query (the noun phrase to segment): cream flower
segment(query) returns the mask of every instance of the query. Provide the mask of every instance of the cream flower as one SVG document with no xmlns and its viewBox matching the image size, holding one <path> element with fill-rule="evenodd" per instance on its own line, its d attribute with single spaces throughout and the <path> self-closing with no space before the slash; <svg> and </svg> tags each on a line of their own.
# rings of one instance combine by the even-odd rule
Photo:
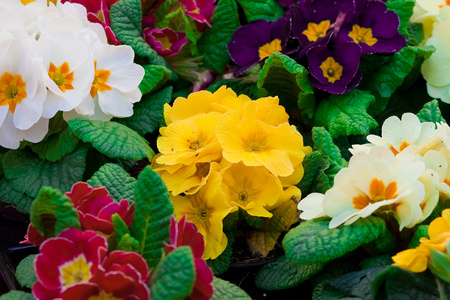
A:
<svg viewBox="0 0 450 300">
<path fill-rule="evenodd" d="M 433 26 L 441 12 L 442 8 L 446 7 L 448 5 L 446 0 L 416 0 L 416 3 L 414 7 L 413 14 L 410 20 L 411 23 L 423 23 L 424 40 L 426 41 L 432 34 Z"/>
</svg>

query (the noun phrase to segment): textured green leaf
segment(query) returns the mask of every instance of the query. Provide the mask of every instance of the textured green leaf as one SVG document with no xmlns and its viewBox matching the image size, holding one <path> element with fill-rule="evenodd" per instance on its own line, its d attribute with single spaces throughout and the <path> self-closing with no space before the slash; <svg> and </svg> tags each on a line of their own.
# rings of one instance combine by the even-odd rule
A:
<svg viewBox="0 0 450 300">
<path fill-rule="evenodd" d="M 161 86 L 170 79 L 171 75 L 171 71 L 167 68 L 163 66 L 157 65 L 144 65 L 143 67 L 145 71 L 144 77 L 139 86 L 140 90 L 141 90 L 142 94 L 146 94 Z"/>
<path fill-rule="evenodd" d="M 62 159 L 56 162 L 51 162 L 42 160 L 35 154 L 30 151 L 24 150 L 19 150 L 9 151 L 5 156 L 3 160 L 5 176 L 11 184 L 12 188 L 19 192 L 26 193 L 29 197 L 35 197 L 38 193 L 39 189 L 44 185 L 51 186 L 59 189 L 63 191 L 69 191 L 74 183 L 82 179 L 85 168 L 85 161 L 88 147 L 85 145 L 79 145 L 75 151 L 67 155 Z"/>
<path fill-rule="evenodd" d="M 229 282 L 219 278 L 215 277 L 212 283 L 214 291 L 211 300 L 251 300 L 250 296 L 243 290 L 239 287 Z"/>
<path fill-rule="evenodd" d="M 35 299 L 31 293 L 27 293 L 22 291 L 14 290 L 12 290 L 7 293 L 2 295 L 0 295 L 0 300 L 33 300 Z"/>
<path fill-rule="evenodd" d="M 390 0 L 386 2 L 387 10 L 390 10 L 396 12 L 399 17 L 400 21 L 400 23 L 399 32 L 405 36 L 408 36 L 408 32 L 407 27 L 410 19 L 413 13 L 413 9 L 415 5 L 415 0 Z"/>
<path fill-rule="evenodd" d="M 2 202 L 10 203 L 20 212 L 28 214 L 30 213 L 30 209 L 33 198 L 29 196 L 24 193 L 19 192 L 13 189 L 12 185 L 9 181 L 4 178 L 0 178 L 0 198 Z"/>
<path fill-rule="evenodd" d="M 375 97 L 371 94 L 369 92 L 357 90 L 353 90 L 341 95 L 333 95 L 328 99 L 320 102 L 317 108 L 314 122 L 315 126 L 324 126 L 329 132 L 332 138 L 336 138 L 340 136 L 357 135 L 368 135 L 370 131 L 378 126 L 377 122 L 367 113 L 367 109 L 371 103 L 375 102 Z"/>
<path fill-rule="evenodd" d="M 441 112 L 439 108 L 439 104 L 438 100 L 435 99 L 427 103 L 425 103 L 423 107 L 417 114 L 418 117 L 421 122 L 431 122 L 436 123 L 445 122 L 444 118 L 442 116 Z"/>
<path fill-rule="evenodd" d="M 26 257 L 17 265 L 16 272 L 16 277 L 21 286 L 28 288 L 30 288 L 37 282 L 37 278 L 35 272 L 34 264 L 34 260 L 36 256 L 37 255 L 33 254 Z"/>
<path fill-rule="evenodd" d="M 234 236 L 230 236 L 230 234 L 227 234 L 228 242 L 227 246 L 223 252 L 215 259 L 214 260 L 208 259 L 207 262 L 208 266 L 213 270 L 214 275 L 219 275 L 223 273 L 229 268 L 231 256 L 232 256 L 232 245 L 234 240 Z"/>
<path fill-rule="evenodd" d="M 233 33 L 239 25 L 239 17 L 237 5 L 234 0 L 220 0 L 217 5 L 210 20 L 212 27 L 206 30 L 202 35 L 197 44 L 200 54 L 203 55 L 203 61 L 207 67 L 212 69 L 220 73 L 223 73 L 225 66 L 229 63 L 231 59 L 229 56 L 227 49 L 227 44 L 231 41 Z"/>
<path fill-rule="evenodd" d="M 109 15 L 111 23 L 111 26 L 117 38 L 123 43 L 132 47 L 136 54 L 148 58 L 150 63 L 167 67 L 167 64 L 164 59 L 157 54 L 145 41 L 142 37 L 142 13 L 141 0 L 121 0 L 112 5 L 109 11 Z"/>
<path fill-rule="evenodd" d="M 140 247 L 139 252 L 147 261 L 150 268 L 154 268 L 160 259 L 162 251 L 163 243 L 169 236 L 170 217 L 173 213 L 173 209 L 166 186 L 158 174 L 151 169 L 148 165 L 139 175 L 135 187 L 135 214 L 131 229 L 132 236 L 140 242 Z"/>
<path fill-rule="evenodd" d="M 283 256 L 276 261 L 265 265 L 258 273 L 255 279 L 255 282 L 258 288 L 266 290 L 278 290 L 291 288 L 296 286 L 319 272 L 324 268 L 325 264 L 321 263 L 308 265 L 301 265 L 292 263 L 287 257 Z"/>
<path fill-rule="evenodd" d="M 183 246 L 176 249 L 161 260 L 160 264 L 152 275 L 151 294 L 151 298 L 156 300 L 177 299 L 182 300 L 189 296 L 193 288 L 196 276 L 195 272 L 194 259 L 191 248 L 187 246 Z"/>
<path fill-rule="evenodd" d="M 242 7 L 246 16 L 248 22 L 250 22 L 259 19 L 263 19 L 269 21 L 276 21 L 284 15 L 284 11 L 278 3 L 277 1 L 273 0 L 236 0 Z"/>
<path fill-rule="evenodd" d="M 314 90 L 308 79 L 308 71 L 294 60 L 287 56 L 277 52 L 273 52 L 267 59 L 263 67 L 258 75 L 258 87 L 268 92 L 269 95 L 275 96 L 279 96 L 281 104 L 286 107 L 298 107 L 306 117 L 311 119 L 313 117 L 315 106 Z"/>
<path fill-rule="evenodd" d="M 408 23 L 408 28 L 407 26 L 408 34 L 408 45 L 419 46 L 422 41 L 424 38 L 423 24 L 419 23 Z"/>
<path fill-rule="evenodd" d="M 327 131 L 327 130 L 322 127 L 314 127 L 312 130 L 312 138 L 314 142 L 316 147 L 324 154 L 329 157 L 331 161 L 335 162 L 338 166 L 345 167 L 347 166 L 347 162 L 343 159 L 339 148 L 335 145 L 331 136 Z"/>
<path fill-rule="evenodd" d="M 109 121 L 105 122 L 97 120 L 92 120 L 77 118 L 68 121 L 69 126 L 76 135 L 85 142 L 91 143 L 93 147 L 102 153 L 112 158 L 139 159 L 146 157 L 150 160 L 153 158 L 154 154 L 153 150 L 149 147 L 148 142 L 137 133 L 131 129 L 121 124 Z"/>
<path fill-rule="evenodd" d="M 380 267 L 388 266 L 392 264 L 393 262 L 391 258 L 391 255 L 383 254 L 385 255 L 381 255 L 367 258 L 360 262 L 360 265 L 361 269 L 366 269 Z"/>
<path fill-rule="evenodd" d="M 92 187 L 98 186 L 102 186 L 106 187 L 110 195 L 114 200 L 118 202 L 123 199 L 134 200 L 134 188 L 136 181 L 136 179 L 130 176 L 123 168 L 116 164 L 108 163 L 100 168 L 87 182 Z"/>
<path fill-rule="evenodd" d="M 413 237 L 408 245 L 408 249 L 415 248 L 419 246 L 420 244 L 420 238 L 425 237 L 425 238 L 429 238 L 428 231 L 428 225 L 419 225 L 416 230 Z"/>
<path fill-rule="evenodd" d="M 31 204 L 30 219 L 31 224 L 36 227 L 40 234 L 50 237 L 56 236 L 66 228 L 76 228 L 80 229 L 80 225 L 78 211 L 73 206 L 72 200 L 63 194 L 60 190 L 47 186 L 43 186 L 40 190 L 38 196 Z"/>
<path fill-rule="evenodd" d="M 304 159 L 302 163 L 304 171 L 304 175 L 297 187 L 299 187 L 303 195 L 308 195 L 311 191 L 315 180 L 319 171 L 319 163 L 322 159 L 322 154 L 318 151 L 314 151 L 307 155 Z"/>
<path fill-rule="evenodd" d="M 130 118 L 117 119 L 113 120 L 127 126 L 142 135 L 153 132 L 155 130 L 163 123 L 163 118 L 164 104 L 171 102 L 172 87 L 168 87 L 156 93 L 151 95 L 147 95 L 139 102 L 134 105 L 134 113 Z"/>
<path fill-rule="evenodd" d="M 48 160 L 53 162 L 63 158 L 66 155 L 70 153 L 75 150 L 79 142 L 79 138 L 70 133 L 67 126 L 63 131 L 50 135 L 47 139 L 42 142 L 30 145 L 32 150 L 39 155 L 40 158 L 43 159 Z"/>
<path fill-rule="evenodd" d="M 255 99 L 268 96 L 268 94 L 257 87 L 256 82 L 252 81 L 247 79 L 249 79 L 246 75 L 245 77 L 228 79 L 222 79 L 217 81 L 209 86 L 207 90 L 213 93 L 217 90 L 224 85 L 232 89 L 238 96 L 242 94 L 246 95 L 252 99 Z"/>
<path fill-rule="evenodd" d="M 288 258 L 293 262 L 299 264 L 310 264 L 326 262 L 332 260 L 352 251 L 362 245 L 383 237 L 387 231 L 385 221 L 379 218 L 370 216 L 357 220 L 354 224 L 338 227 L 340 228 L 328 229 L 329 221 L 323 218 L 305 221 L 298 226 L 290 230 L 285 236 L 283 240 L 283 247 Z"/>
<path fill-rule="evenodd" d="M 124 221 L 120 217 L 117 213 L 112 216 L 112 221 L 114 226 L 115 238 L 117 245 L 115 249 L 119 250 L 130 251 L 138 251 L 140 246 L 138 241 L 132 237 L 129 229 Z M 110 252 L 111 250 L 111 242 L 110 244 Z"/>
</svg>

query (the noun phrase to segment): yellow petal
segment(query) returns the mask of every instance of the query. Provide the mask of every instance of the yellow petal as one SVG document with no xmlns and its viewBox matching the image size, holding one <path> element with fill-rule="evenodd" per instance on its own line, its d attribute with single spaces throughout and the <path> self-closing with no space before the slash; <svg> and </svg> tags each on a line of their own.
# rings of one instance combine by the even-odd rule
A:
<svg viewBox="0 0 450 300">
<path fill-rule="evenodd" d="M 405 250 L 392 257 L 394 263 L 393 265 L 416 273 L 425 271 L 427 268 L 428 257 L 430 256 L 429 250 L 423 247 L 417 247 L 419 248 Z"/>
</svg>

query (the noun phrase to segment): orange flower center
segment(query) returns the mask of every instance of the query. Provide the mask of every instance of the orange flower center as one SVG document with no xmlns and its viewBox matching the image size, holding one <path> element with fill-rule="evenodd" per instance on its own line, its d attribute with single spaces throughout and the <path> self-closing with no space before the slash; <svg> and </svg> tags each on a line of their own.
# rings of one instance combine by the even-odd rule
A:
<svg viewBox="0 0 450 300">
<path fill-rule="evenodd" d="M 387 188 L 384 183 L 380 180 L 375 178 L 371 182 L 369 188 L 369 195 L 363 194 L 357 195 L 359 196 L 354 197 L 352 202 L 355 209 L 362 209 L 369 205 L 379 201 L 395 199 L 398 195 L 397 194 L 397 185 L 396 181 L 390 182 Z"/>
<path fill-rule="evenodd" d="M 95 69 L 95 75 L 94 80 L 91 87 L 90 93 L 93 99 L 97 94 L 99 92 L 110 91 L 111 87 L 110 86 L 106 84 L 111 73 L 109 70 L 101 69 L 97 70 L 97 63 L 98 62 L 94 61 Z"/>
<path fill-rule="evenodd" d="M 14 114 L 16 105 L 21 103 L 22 100 L 27 97 L 26 88 L 26 82 L 24 82 L 20 74 L 14 75 L 14 76 L 8 72 L 5 71 L 0 78 L 0 106 L 4 106 L 9 105 L 9 111 Z"/>
<path fill-rule="evenodd" d="M 50 62 L 48 73 L 49 77 L 53 80 L 62 92 L 64 92 L 67 90 L 73 90 L 74 88 L 72 85 L 74 73 L 70 72 L 70 68 L 68 62 L 64 62 L 61 66 L 57 67 L 52 63 Z"/>
<path fill-rule="evenodd" d="M 397 151 L 394 147 L 390 146 L 390 148 L 389 148 L 394 155 L 396 155 L 410 145 L 407 141 L 406 141 L 402 142 L 402 143 L 399 148 L 399 151 Z"/>
</svg>

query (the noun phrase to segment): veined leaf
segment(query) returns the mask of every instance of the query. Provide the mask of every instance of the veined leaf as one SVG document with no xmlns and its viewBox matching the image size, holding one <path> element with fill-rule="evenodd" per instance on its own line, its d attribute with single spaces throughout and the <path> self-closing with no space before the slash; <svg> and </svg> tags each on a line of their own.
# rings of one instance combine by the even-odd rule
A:
<svg viewBox="0 0 450 300">
<path fill-rule="evenodd" d="M 139 175 L 135 187 L 135 214 L 131 229 L 132 236 L 137 239 L 140 243 L 139 253 L 146 259 L 150 268 L 155 267 L 161 257 L 163 245 L 163 241 L 167 240 L 169 236 L 170 217 L 173 213 L 173 209 L 166 186 L 158 174 L 152 170 L 148 165 Z"/>
<path fill-rule="evenodd" d="M 407 27 L 410 19 L 413 13 L 413 9 L 415 5 L 415 1 L 413 0 L 390 0 L 386 2 L 387 10 L 394 11 L 399 17 L 400 21 L 400 25 L 399 32 L 403 35 L 407 37 L 408 37 L 408 32 Z"/>
<path fill-rule="evenodd" d="M 214 291 L 211 300 L 251 300 L 250 296 L 243 290 L 239 287 L 229 282 L 219 278 L 215 277 L 212 283 Z"/>
<path fill-rule="evenodd" d="M 21 286 L 28 288 L 32 288 L 32 287 L 37 281 L 37 279 L 34 266 L 34 260 L 37 254 L 33 254 L 26 257 L 17 265 L 16 272 L 16 277 Z"/>
<path fill-rule="evenodd" d="M 35 299 L 31 293 L 27 293 L 22 291 L 16 290 L 12 290 L 7 293 L 0 296 L 0 300 L 33 300 Z"/>
<path fill-rule="evenodd" d="M 247 18 L 247 21 L 250 22 L 259 19 L 263 19 L 269 21 L 276 21 L 284 15 L 284 11 L 278 3 L 277 1 L 273 0 L 236 0 L 242 7 Z"/>
<path fill-rule="evenodd" d="M 29 214 L 31 205 L 33 198 L 29 196 L 24 193 L 19 192 L 12 188 L 12 184 L 4 177 L 0 179 L 0 198 L 2 202 L 9 203 L 13 205 L 16 210 L 23 213 Z"/>
<path fill-rule="evenodd" d="M 51 135 L 44 141 L 34 144 L 29 145 L 33 151 L 38 154 L 41 159 L 45 159 L 54 162 L 61 159 L 66 155 L 74 151 L 79 142 L 79 138 L 70 133 L 67 126 L 63 131 Z"/>
<path fill-rule="evenodd" d="M 417 114 L 418 117 L 421 122 L 431 122 L 436 123 L 445 122 L 445 120 L 442 116 L 441 112 L 439 108 L 439 104 L 438 100 L 435 99 L 427 103 L 425 103 L 423 107 Z"/>
<path fill-rule="evenodd" d="M 117 213 L 112 216 L 112 221 L 114 226 L 115 238 L 117 245 L 116 250 L 132 251 L 138 251 L 140 246 L 138 241 L 132 237 L 129 229 L 124 221 L 120 217 Z M 111 250 L 111 244 L 110 246 L 110 252 Z"/>
<path fill-rule="evenodd" d="M 171 78 L 171 71 L 167 68 L 163 66 L 159 65 L 144 65 L 145 74 L 143 79 L 139 85 L 139 89 L 141 90 L 142 94 L 146 94 L 161 86 Z M 139 102 L 134 105 L 134 107 L 141 102 Z"/>
</svg>

